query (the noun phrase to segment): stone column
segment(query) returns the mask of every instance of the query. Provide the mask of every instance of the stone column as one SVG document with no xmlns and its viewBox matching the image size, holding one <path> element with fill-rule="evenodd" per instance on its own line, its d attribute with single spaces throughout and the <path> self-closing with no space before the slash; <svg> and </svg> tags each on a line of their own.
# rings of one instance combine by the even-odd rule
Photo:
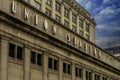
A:
<svg viewBox="0 0 120 80">
<path fill-rule="evenodd" d="M 52 0 L 52 18 L 55 19 L 55 6 L 56 8 L 55 3 L 56 3 L 55 0 Z"/>
<path fill-rule="evenodd" d="M 75 65 L 76 64 L 72 63 L 72 80 L 75 80 Z"/>
<path fill-rule="evenodd" d="M 83 22 L 83 35 L 85 38 L 85 24 L 86 24 L 84 19 Z"/>
<path fill-rule="evenodd" d="M 61 4 L 61 14 L 62 12 L 61 21 L 64 26 L 64 4 L 65 3 Z"/>
<path fill-rule="evenodd" d="M 8 73 L 8 54 L 9 48 L 9 44 L 7 40 L 8 39 L 3 39 L 3 37 L 0 41 L 0 80 L 7 80 L 8 76 L 7 78 L 8 74 L 7 71 Z"/>
<path fill-rule="evenodd" d="M 29 47 L 25 46 L 24 53 L 24 80 L 30 80 L 30 61 L 31 55 L 30 54 L 31 52 Z"/>
<path fill-rule="evenodd" d="M 100 80 L 102 80 L 102 74 L 100 74 Z"/>
<path fill-rule="evenodd" d="M 43 59 L 43 80 L 48 80 L 48 55 L 45 53 L 44 52 Z"/>
<path fill-rule="evenodd" d="M 77 32 L 79 35 L 79 16 L 77 14 Z"/>
<path fill-rule="evenodd" d="M 59 80 L 63 80 L 63 61 L 60 57 L 59 60 Z"/>
<path fill-rule="evenodd" d="M 72 28 L 72 12 L 73 11 L 69 10 L 69 22 L 70 26 L 69 24 L 71 30 Z"/>
<path fill-rule="evenodd" d="M 86 70 L 83 66 L 83 80 L 86 80 Z"/>
<path fill-rule="evenodd" d="M 46 0 L 42 0 L 42 8 L 41 9 L 44 14 L 45 12 L 45 6 Z"/>
<path fill-rule="evenodd" d="M 90 80 L 94 80 L 95 76 L 94 78 L 95 74 L 94 71 L 91 71 L 91 77 L 92 79 Z"/>
</svg>

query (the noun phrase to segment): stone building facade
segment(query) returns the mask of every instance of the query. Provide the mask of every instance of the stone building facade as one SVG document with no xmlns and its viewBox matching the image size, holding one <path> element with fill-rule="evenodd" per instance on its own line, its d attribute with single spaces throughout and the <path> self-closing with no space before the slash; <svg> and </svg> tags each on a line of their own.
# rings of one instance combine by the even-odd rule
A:
<svg viewBox="0 0 120 80">
<path fill-rule="evenodd" d="M 74 0 L 0 0 L 0 80 L 120 80 L 120 60 L 115 57 L 102 49 L 96 45 L 95 44 L 95 28 L 96 24 L 95 21 L 87 11 Z"/>
</svg>

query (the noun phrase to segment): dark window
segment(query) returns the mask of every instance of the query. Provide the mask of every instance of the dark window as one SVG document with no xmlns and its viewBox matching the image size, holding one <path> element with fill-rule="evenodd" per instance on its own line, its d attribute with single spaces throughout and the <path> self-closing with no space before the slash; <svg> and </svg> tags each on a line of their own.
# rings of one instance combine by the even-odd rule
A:
<svg viewBox="0 0 120 80">
<path fill-rule="evenodd" d="M 82 77 L 82 70 L 83 69 L 79 68 L 79 77 Z"/>
<path fill-rule="evenodd" d="M 63 63 L 63 72 L 66 73 L 66 63 Z"/>
<path fill-rule="evenodd" d="M 79 19 L 79 27 L 83 28 L 83 20 L 81 19 Z"/>
<path fill-rule="evenodd" d="M 57 1 L 56 3 L 56 11 L 60 12 L 61 8 L 61 6 Z"/>
<path fill-rule="evenodd" d="M 76 26 L 72 26 L 72 31 L 75 32 L 76 32 Z"/>
<path fill-rule="evenodd" d="M 35 4 L 34 4 L 37 9 L 40 10 L 41 8 L 41 4 L 35 1 Z"/>
<path fill-rule="evenodd" d="M 72 22 L 76 23 L 77 22 L 76 19 L 76 15 L 72 14 Z"/>
<path fill-rule="evenodd" d="M 75 71 L 76 77 L 78 77 L 78 68 L 76 66 Z"/>
<path fill-rule="evenodd" d="M 86 72 L 86 80 L 91 80 L 91 72 L 87 71 Z"/>
<path fill-rule="evenodd" d="M 48 68 L 52 69 L 57 71 L 58 69 L 58 60 L 57 60 L 53 58 L 48 57 L 50 58 L 47 60 L 49 60 L 48 63 Z"/>
<path fill-rule="evenodd" d="M 52 60 L 54 59 L 50 58 L 49 59 L 48 66 L 51 70 L 52 68 Z"/>
<path fill-rule="evenodd" d="M 95 80 L 100 80 L 100 76 L 97 74 L 95 74 L 94 79 Z"/>
<path fill-rule="evenodd" d="M 54 60 L 54 70 L 58 70 L 58 66 L 56 65 L 58 65 L 58 61 L 56 60 Z"/>
<path fill-rule="evenodd" d="M 81 30 L 79 30 L 79 35 L 82 36 L 83 36 L 83 31 Z"/>
<path fill-rule="evenodd" d="M 31 52 L 31 63 L 36 64 L 36 53 L 32 51 Z"/>
<path fill-rule="evenodd" d="M 69 18 L 69 10 L 65 8 L 64 9 L 64 16 L 67 18 Z"/>
<path fill-rule="evenodd" d="M 56 21 L 59 22 L 61 21 L 61 17 L 57 15 L 56 16 Z"/>
<path fill-rule="evenodd" d="M 19 46 L 17 46 L 17 59 L 22 60 L 23 56 L 23 48 Z"/>
<path fill-rule="evenodd" d="M 40 65 L 41 67 L 42 63 L 42 55 L 38 53 L 37 56 L 37 65 Z"/>
<path fill-rule="evenodd" d="M 66 63 L 63 63 L 63 72 L 67 74 L 71 74 L 71 65 Z"/>
<path fill-rule="evenodd" d="M 9 56 L 13 58 L 15 58 L 15 45 L 10 43 L 9 46 Z"/>
<path fill-rule="evenodd" d="M 89 24 L 86 23 L 85 25 L 85 29 L 88 33 L 89 31 Z"/>
<path fill-rule="evenodd" d="M 50 10 L 46 8 L 46 15 L 51 17 L 51 11 Z"/>
<path fill-rule="evenodd" d="M 68 74 L 71 74 L 71 67 L 68 63 Z"/>
<path fill-rule="evenodd" d="M 69 27 L 69 22 L 65 20 L 64 22 L 64 26 L 67 27 Z"/>
</svg>

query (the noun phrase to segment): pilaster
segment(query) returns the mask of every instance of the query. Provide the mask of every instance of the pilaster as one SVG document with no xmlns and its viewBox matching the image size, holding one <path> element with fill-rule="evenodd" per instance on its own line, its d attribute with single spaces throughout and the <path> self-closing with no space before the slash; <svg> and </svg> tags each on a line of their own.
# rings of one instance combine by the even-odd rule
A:
<svg viewBox="0 0 120 80">
<path fill-rule="evenodd" d="M 90 80 L 96 80 L 94 79 L 95 77 L 94 78 L 95 74 L 94 71 L 91 71 L 91 77 L 92 79 Z"/>
<path fill-rule="evenodd" d="M 86 80 L 86 70 L 87 69 L 83 68 L 83 80 Z"/>
<path fill-rule="evenodd" d="M 75 65 L 76 64 L 72 63 L 72 80 L 75 80 Z"/>
<path fill-rule="evenodd" d="M 24 80 L 30 80 L 30 56 L 31 58 L 30 53 L 30 48 L 29 48 L 25 46 L 24 53 Z"/>
<path fill-rule="evenodd" d="M 72 29 L 72 12 L 73 11 L 69 10 L 69 21 L 70 19 L 69 23 L 70 25 L 70 29 Z"/>
<path fill-rule="evenodd" d="M 77 32 L 79 35 L 79 16 L 77 14 Z"/>
<path fill-rule="evenodd" d="M 56 8 L 55 4 L 55 0 L 52 0 L 52 18 L 55 19 L 55 6 Z"/>
<path fill-rule="evenodd" d="M 2 38 L 0 41 L 0 80 L 7 80 L 8 76 L 7 78 L 8 72 L 7 74 L 8 70 L 8 56 L 9 46 L 9 42 L 5 39 Z"/>
<path fill-rule="evenodd" d="M 86 24 L 85 20 L 83 20 L 83 35 L 85 38 L 85 24 Z"/>
<path fill-rule="evenodd" d="M 61 14 L 62 12 L 61 21 L 64 26 L 64 5 L 62 3 L 61 8 Z"/>
<path fill-rule="evenodd" d="M 63 62 L 61 58 L 59 58 L 59 80 L 63 80 Z"/>
<path fill-rule="evenodd" d="M 44 51 L 43 60 L 43 80 L 48 80 L 48 56 Z"/>
<path fill-rule="evenodd" d="M 46 1 L 45 3 L 46 0 L 42 0 L 42 8 L 41 9 L 44 14 L 45 12 L 45 5 Z"/>
</svg>

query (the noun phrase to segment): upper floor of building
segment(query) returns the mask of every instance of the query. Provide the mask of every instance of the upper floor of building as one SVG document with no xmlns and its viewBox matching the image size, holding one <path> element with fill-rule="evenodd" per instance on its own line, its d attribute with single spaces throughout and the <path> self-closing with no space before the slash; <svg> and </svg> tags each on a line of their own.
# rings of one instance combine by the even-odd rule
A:
<svg viewBox="0 0 120 80">
<path fill-rule="evenodd" d="M 75 32 L 86 39 L 91 41 L 91 42 L 95 43 L 95 28 L 96 24 L 94 18 L 91 18 L 91 17 L 90 13 L 86 10 L 78 3 L 74 0 L 22 0 L 28 3 L 29 4 L 30 4 L 38 10 L 42 12 L 51 18 L 55 20 L 59 23 L 70 29 L 74 32 Z"/>
</svg>

